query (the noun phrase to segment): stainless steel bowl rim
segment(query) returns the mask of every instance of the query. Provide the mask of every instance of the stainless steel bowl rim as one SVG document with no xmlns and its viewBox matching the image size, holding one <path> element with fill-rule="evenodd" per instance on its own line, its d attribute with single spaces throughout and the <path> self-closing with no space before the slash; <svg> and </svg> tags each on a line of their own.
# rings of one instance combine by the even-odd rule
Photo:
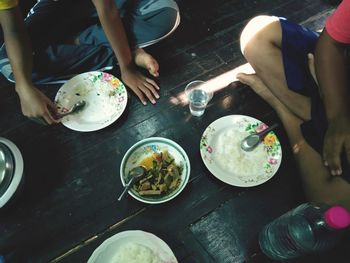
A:
<svg viewBox="0 0 350 263">
<path fill-rule="evenodd" d="M 0 196 L 4 193 L 11 182 L 13 176 L 15 163 L 14 158 L 11 152 L 11 149 L 5 144 L 0 141 Z"/>
<path fill-rule="evenodd" d="M 9 186 L 2 196 L 0 196 L 0 208 L 2 208 L 11 198 L 15 193 L 23 177 L 24 165 L 22 155 L 20 151 L 16 145 L 12 142 L 6 138 L 0 137 L 0 142 L 6 145 L 11 151 L 15 161 L 15 167 L 12 180 Z"/>
</svg>

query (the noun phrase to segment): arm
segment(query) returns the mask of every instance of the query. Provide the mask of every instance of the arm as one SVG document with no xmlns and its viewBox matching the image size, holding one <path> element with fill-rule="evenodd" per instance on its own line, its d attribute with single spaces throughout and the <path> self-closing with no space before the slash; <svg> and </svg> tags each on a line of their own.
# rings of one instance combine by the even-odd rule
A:
<svg viewBox="0 0 350 263">
<path fill-rule="evenodd" d="M 96 8 L 101 24 L 119 63 L 122 80 L 128 85 L 145 105 L 146 101 L 144 95 L 153 103 L 155 103 L 154 97 L 158 96 L 156 89 L 160 89 L 153 80 L 146 77 L 138 71 L 134 62 L 122 21 L 119 15 L 119 12 L 113 0 L 92 0 Z"/>
<path fill-rule="evenodd" d="M 32 58 L 29 39 L 28 38 L 20 11 L 18 6 L 13 8 L 4 10 L 0 10 L 0 22 L 3 30 L 6 49 L 12 68 L 16 84 L 15 85 L 16 92 L 18 93 L 20 99 L 22 111 L 25 116 L 32 118 L 44 118 L 47 123 L 51 124 L 57 122 L 53 117 L 50 110 L 55 111 L 55 105 L 42 93 L 34 86 L 31 80 L 32 62 Z"/>
<path fill-rule="evenodd" d="M 328 128 L 324 142 L 323 156 L 325 164 L 329 166 L 332 175 L 340 175 L 341 171 L 340 153 L 345 149 L 348 161 L 350 160 L 350 127 L 349 82 L 347 74 L 348 70 L 348 61 L 345 55 L 345 45 L 335 41 L 327 32 L 326 29 L 322 33 L 317 44 L 315 54 L 315 64 L 317 77 L 319 84 L 325 107 L 328 121 Z"/>
</svg>

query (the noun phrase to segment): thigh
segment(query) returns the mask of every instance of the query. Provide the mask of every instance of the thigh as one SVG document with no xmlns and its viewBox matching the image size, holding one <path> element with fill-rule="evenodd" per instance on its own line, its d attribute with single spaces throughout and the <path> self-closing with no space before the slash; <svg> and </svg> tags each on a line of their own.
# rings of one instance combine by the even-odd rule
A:
<svg viewBox="0 0 350 263">
<path fill-rule="evenodd" d="M 293 114 L 288 111 L 279 112 L 279 116 L 286 130 L 300 173 L 305 193 L 309 201 L 322 202 L 332 204 L 338 203 L 344 205 L 348 208 L 350 208 L 350 183 L 349 179 L 350 174 L 348 172 L 341 176 L 332 176 L 323 163 L 322 156 L 306 142 L 300 128 L 302 121 Z"/>
<path fill-rule="evenodd" d="M 300 25 L 291 22 L 283 18 L 280 18 L 280 22 L 282 30 L 282 38 L 281 49 L 286 80 L 289 88 L 294 91 L 306 95 L 311 95 L 307 88 L 314 82 L 309 70 L 307 53 L 314 53 L 315 46 L 318 38 L 318 34 Z"/>
<path fill-rule="evenodd" d="M 40 0 L 30 10 L 25 20 L 26 26 L 33 44 L 33 50 L 40 49 L 48 46 L 53 43 L 61 43 L 69 37 L 75 34 L 84 27 L 86 26 L 93 15 L 94 9 L 91 1 L 85 0 L 76 0 L 72 1 L 68 0 L 60 0 L 56 1 L 52 0 Z"/>
<path fill-rule="evenodd" d="M 134 45 L 140 47 L 144 47 L 155 43 L 173 32 L 178 25 L 180 19 L 178 6 L 174 0 L 144 0 L 138 1 L 134 0 L 127 3 L 125 7 L 126 11 L 125 16 L 123 19 L 130 42 Z"/>
<path fill-rule="evenodd" d="M 322 202 L 330 204 L 340 204 L 344 205 L 350 210 L 350 177 L 349 171 L 344 171 L 343 176 L 332 176 L 328 170 L 323 164 L 323 160 L 320 154 L 314 150 L 311 146 L 306 143 L 300 146 L 299 152 L 296 154 L 296 158 L 301 174 L 306 196 L 308 197 L 309 201 Z"/>
<path fill-rule="evenodd" d="M 179 13 L 177 5 L 173 0 L 115 0 L 116 5 L 122 18 L 125 30 L 131 47 L 143 47 L 154 44 L 162 39 L 172 32 L 177 26 L 179 22 Z M 109 46 L 109 43 L 101 25 L 99 23 L 95 23 L 87 28 L 79 34 L 79 42 L 83 44 L 94 45 L 100 45 Z"/>
<path fill-rule="evenodd" d="M 80 73 L 90 71 L 103 71 L 112 69 L 115 62 L 115 57 L 112 50 L 103 46 L 76 45 L 60 44 L 52 45 L 48 48 L 37 53 L 34 57 L 34 64 L 32 77 L 34 82 L 37 84 L 43 84 L 52 83 L 63 80 L 68 80 L 73 76 Z"/>
</svg>

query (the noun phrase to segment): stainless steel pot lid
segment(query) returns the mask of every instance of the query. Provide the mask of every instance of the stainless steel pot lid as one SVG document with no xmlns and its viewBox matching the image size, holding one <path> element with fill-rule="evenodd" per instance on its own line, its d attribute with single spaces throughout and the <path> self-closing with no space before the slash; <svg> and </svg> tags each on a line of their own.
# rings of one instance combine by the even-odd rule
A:
<svg viewBox="0 0 350 263">
<path fill-rule="evenodd" d="M 14 167 L 15 163 L 14 158 L 8 146 L 0 142 L 0 197 L 2 196 L 9 186 L 13 177 L 14 171 Z"/>
</svg>

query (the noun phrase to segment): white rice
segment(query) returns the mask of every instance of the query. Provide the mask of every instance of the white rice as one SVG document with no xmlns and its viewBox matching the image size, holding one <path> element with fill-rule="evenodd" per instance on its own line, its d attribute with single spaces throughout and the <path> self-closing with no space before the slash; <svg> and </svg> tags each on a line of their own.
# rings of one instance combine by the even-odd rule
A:
<svg viewBox="0 0 350 263">
<path fill-rule="evenodd" d="M 267 160 L 267 154 L 264 148 L 262 143 L 257 146 L 253 151 L 248 152 L 241 150 L 241 141 L 250 134 L 247 132 L 242 132 L 234 128 L 228 128 L 222 132 L 218 137 L 217 135 L 217 140 L 214 146 L 213 158 L 214 158 L 216 163 L 224 170 L 232 174 L 239 176 L 255 176 L 259 174 L 263 169 L 264 164 Z"/>
<path fill-rule="evenodd" d="M 111 263 L 164 263 L 154 252 L 154 251 L 147 247 L 137 243 L 132 242 L 128 242 L 119 248 L 117 252 L 112 258 L 110 262 Z"/>
</svg>

